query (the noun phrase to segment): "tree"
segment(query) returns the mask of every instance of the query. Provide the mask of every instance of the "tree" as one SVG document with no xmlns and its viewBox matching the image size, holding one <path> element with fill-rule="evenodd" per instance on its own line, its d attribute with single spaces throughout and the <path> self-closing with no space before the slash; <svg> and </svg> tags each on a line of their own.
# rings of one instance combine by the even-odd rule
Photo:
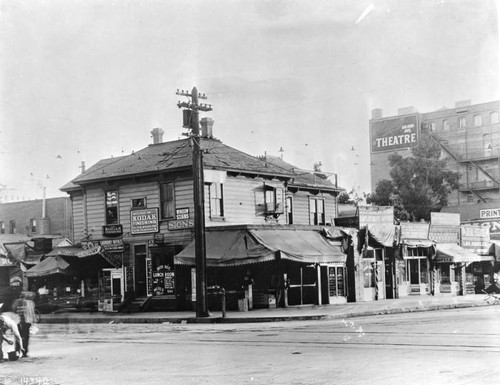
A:
<svg viewBox="0 0 500 385">
<path fill-rule="evenodd" d="M 440 211 L 442 207 L 447 205 L 448 197 L 452 190 L 458 188 L 459 173 L 447 170 L 446 165 L 446 160 L 441 159 L 441 149 L 438 143 L 428 136 L 423 136 L 418 143 L 412 150 L 412 156 L 405 158 L 398 154 L 389 155 L 390 174 L 392 181 L 383 180 L 378 183 L 376 191 L 371 201 L 378 205 L 392 204 L 397 208 L 396 215 L 399 219 L 407 219 L 417 221 L 422 219 L 430 221 L 430 213 Z"/>
</svg>

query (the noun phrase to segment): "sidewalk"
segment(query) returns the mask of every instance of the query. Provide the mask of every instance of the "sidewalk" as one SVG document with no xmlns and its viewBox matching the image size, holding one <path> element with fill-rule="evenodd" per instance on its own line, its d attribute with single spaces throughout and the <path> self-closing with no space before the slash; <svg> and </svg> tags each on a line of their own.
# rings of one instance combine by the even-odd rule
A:
<svg viewBox="0 0 500 385">
<path fill-rule="evenodd" d="M 209 317 L 197 318 L 195 312 L 186 311 L 180 312 L 152 312 L 132 313 L 68 312 L 42 315 L 41 323 L 174 323 L 246 323 L 303 320 L 336 319 L 376 315 L 463 308 L 483 306 L 491 306 L 484 300 L 487 295 L 467 295 L 469 296 L 449 297 L 415 296 L 398 299 L 351 303 L 339 305 L 317 305 L 297 306 L 285 308 L 267 309 L 256 309 L 244 312 L 234 311 L 228 311 L 225 318 L 220 311 L 211 311 Z"/>
</svg>

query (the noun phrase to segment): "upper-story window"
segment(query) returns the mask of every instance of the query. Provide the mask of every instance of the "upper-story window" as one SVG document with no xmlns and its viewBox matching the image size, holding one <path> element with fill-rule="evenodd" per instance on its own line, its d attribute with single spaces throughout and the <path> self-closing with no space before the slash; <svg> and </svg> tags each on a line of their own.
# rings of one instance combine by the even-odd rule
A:
<svg viewBox="0 0 500 385">
<path fill-rule="evenodd" d="M 13 220 L 12 219 L 9 223 L 9 233 L 12 234 L 16 234 L 16 222 Z"/>
<path fill-rule="evenodd" d="M 287 216 L 287 223 L 289 224 L 293 224 L 293 206 L 292 197 L 286 197 L 286 201 L 285 208 Z"/>
<path fill-rule="evenodd" d="M 490 113 L 490 122 L 491 124 L 495 124 L 499 123 L 499 113 L 496 111 L 494 111 Z"/>
<path fill-rule="evenodd" d="M 429 132 L 435 132 L 436 130 L 436 126 L 435 122 L 430 122 L 429 125 Z"/>
<path fill-rule="evenodd" d="M 310 198 L 310 225 L 325 225 L 326 221 L 325 220 L 325 210 L 324 199 L 322 198 Z"/>
<path fill-rule="evenodd" d="M 445 131 L 449 131 L 450 129 L 450 124 L 448 120 L 443 120 L 443 130 Z"/>
<path fill-rule="evenodd" d="M 283 199 L 284 189 L 266 185 L 264 186 L 265 200 L 265 211 L 269 213 L 279 214 L 283 213 Z"/>
<path fill-rule="evenodd" d="M 105 202 L 106 206 L 106 224 L 117 224 L 118 222 L 118 192 L 115 190 L 110 190 L 105 192 L 106 200 Z"/>
<path fill-rule="evenodd" d="M 5 223 L 2 221 L 0 221 L 0 234 L 5 234 Z"/>
<path fill-rule="evenodd" d="M 30 220 L 30 230 L 32 233 L 36 233 L 37 231 L 37 223 L 36 219 L 32 218 Z"/>
<path fill-rule="evenodd" d="M 474 115 L 473 122 L 474 126 L 476 127 L 480 127 L 482 124 L 482 120 L 481 115 Z"/>
<path fill-rule="evenodd" d="M 209 216 L 210 218 L 219 217 L 224 217 L 223 190 L 223 184 L 215 182 L 213 183 L 207 183 L 205 186 L 205 195 L 206 207 L 208 210 Z"/>
<path fill-rule="evenodd" d="M 140 198 L 135 198 L 131 199 L 131 204 L 132 208 L 145 208 L 146 206 L 146 198 L 144 197 Z"/>
<path fill-rule="evenodd" d="M 459 128 L 465 128 L 466 124 L 466 118 L 463 116 L 458 118 L 458 124 Z"/>
<path fill-rule="evenodd" d="M 175 218 L 175 189 L 174 182 L 168 182 L 160 184 L 160 189 L 161 211 L 161 219 L 168 219 Z"/>
</svg>

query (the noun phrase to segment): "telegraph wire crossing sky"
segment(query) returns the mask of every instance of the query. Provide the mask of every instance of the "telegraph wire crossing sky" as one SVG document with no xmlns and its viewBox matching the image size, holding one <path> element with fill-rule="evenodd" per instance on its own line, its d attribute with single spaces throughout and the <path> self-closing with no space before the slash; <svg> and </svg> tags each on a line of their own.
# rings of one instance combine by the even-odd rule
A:
<svg viewBox="0 0 500 385">
<path fill-rule="evenodd" d="M 206 95 L 214 110 L 199 115 L 214 118 L 214 135 L 226 144 L 252 155 L 275 155 L 302 169 L 311 170 L 320 162 L 322 171 L 337 174 L 340 187 L 370 193 L 369 121 L 372 108 L 382 108 L 384 117 L 396 115 L 399 107 L 415 106 L 419 112 L 430 112 L 444 107 L 453 108 L 456 101 L 470 99 L 473 104 L 499 99 L 499 38 L 498 33 L 499 3 L 494 0 L 353 1 L 349 0 L 309 2 L 305 0 L 193 1 L 68 1 L 3 0 L 0 6 L 0 201 L 40 199 L 45 188 L 47 197 L 65 196 L 59 189 L 79 174 L 82 160 L 89 167 L 101 159 L 129 154 L 152 143 L 151 130 L 156 127 L 164 128 L 164 141 L 183 138 L 182 113 L 177 106 L 176 89 L 191 90 L 193 86 Z"/>
</svg>

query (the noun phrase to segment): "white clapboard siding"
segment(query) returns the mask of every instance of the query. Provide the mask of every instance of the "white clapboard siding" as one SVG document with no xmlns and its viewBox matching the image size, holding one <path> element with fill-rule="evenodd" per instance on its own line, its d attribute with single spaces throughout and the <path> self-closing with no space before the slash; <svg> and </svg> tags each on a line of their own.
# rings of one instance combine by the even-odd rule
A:
<svg viewBox="0 0 500 385">
<path fill-rule="evenodd" d="M 85 235 L 85 230 L 84 207 L 84 202 L 82 194 L 74 194 L 72 197 L 72 205 L 73 227 L 73 235 L 72 233 L 73 241 L 76 243 L 80 242 Z"/>
<path fill-rule="evenodd" d="M 106 224 L 105 221 L 105 191 L 102 189 L 86 189 L 86 208 L 87 216 L 88 232 L 94 236 L 101 235 L 102 231 L 102 226 Z"/>
</svg>

